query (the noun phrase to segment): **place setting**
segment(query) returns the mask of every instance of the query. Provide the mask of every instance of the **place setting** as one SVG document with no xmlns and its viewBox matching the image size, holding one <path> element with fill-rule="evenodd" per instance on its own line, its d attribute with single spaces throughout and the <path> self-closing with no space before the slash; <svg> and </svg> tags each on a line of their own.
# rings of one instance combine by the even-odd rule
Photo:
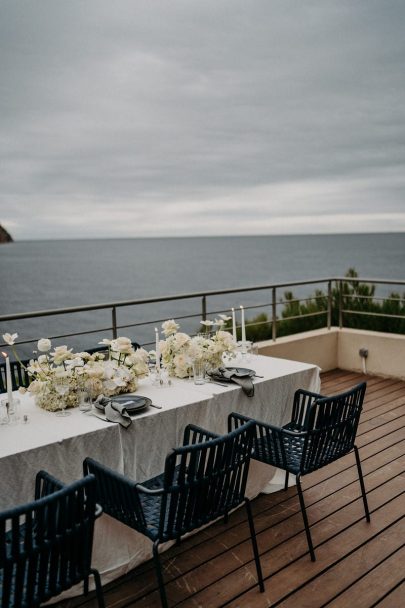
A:
<svg viewBox="0 0 405 608">
<path fill-rule="evenodd" d="M 102 394 L 96 399 L 87 413 L 107 422 L 112 422 L 117 423 L 126 428 L 130 426 L 134 417 L 138 415 L 146 412 L 148 408 L 163 409 L 162 406 L 154 404 L 150 398 L 145 396 L 124 394 L 111 397 L 106 397 Z"/>
<path fill-rule="evenodd" d="M 261 378 L 263 377 L 256 374 L 255 370 L 241 367 L 229 367 L 221 366 L 215 369 L 209 370 L 206 373 L 210 381 L 225 387 L 229 384 L 232 383 L 239 385 L 248 397 L 254 397 L 254 388 L 253 377 Z"/>
</svg>

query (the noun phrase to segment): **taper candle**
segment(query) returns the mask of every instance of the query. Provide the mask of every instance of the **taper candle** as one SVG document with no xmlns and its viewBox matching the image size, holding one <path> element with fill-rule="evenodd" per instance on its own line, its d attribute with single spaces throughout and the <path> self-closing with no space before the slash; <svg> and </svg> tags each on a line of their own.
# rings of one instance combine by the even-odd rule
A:
<svg viewBox="0 0 405 608">
<path fill-rule="evenodd" d="M 246 344 L 246 333 L 245 324 L 244 307 L 242 306 L 240 306 L 241 312 L 241 317 L 242 335 L 242 345 L 245 346 Z"/>
<path fill-rule="evenodd" d="M 235 314 L 235 310 L 232 306 L 232 336 L 235 343 L 237 341 L 236 330 Z"/>
<path fill-rule="evenodd" d="M 12 386 L 11 369 L 10 362 L 8 354 L 3 352 L 4 353 L 2 353 L 5 358 L 6 362 L 6 378 L 7 394 L 7 398 L 9 407 L 11 407 L 13 402 L 13 398 L 12 393 L 13 389 Z"/>
<path fill-rule="evenodd" d="M 155 347 L 156 357 L 156 369 L 157 371 L 160 370 L 160 356 L 159 337 L 159 333 L 158 328 L 155 328 L 155 335 L 156 343 Z"/>
</svg>

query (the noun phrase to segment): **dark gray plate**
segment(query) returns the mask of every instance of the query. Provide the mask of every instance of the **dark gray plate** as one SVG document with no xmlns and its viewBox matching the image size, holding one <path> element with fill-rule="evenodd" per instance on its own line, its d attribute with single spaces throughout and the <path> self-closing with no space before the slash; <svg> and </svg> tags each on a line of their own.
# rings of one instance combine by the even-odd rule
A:
<svg viewBox="0 0 405 608">
<path fill-rule="evenodd" d="M 225 369 L 229 372 L 233 373 L 235 376 L 242 377 L 254 377 L 256 373 L 254 370 L 246 368 L 234 367 L 226 367 Z M 213 379 L 225 382 L 232 382 L 231 378 L 224 377 L 222 374 L 218 373 L 208 372 L 208 375 Z"/>
<path fill-rule="evenodd" d="M 147 407 L 152 403 L 151 399 L 143 396 L 137 395 L 124 395 L 113 396 L 111 399 L 112 403 L 125 404 L 125 408 L 129 414 L 137 413 L 141 411 Z M 102 411 L 104 411 L 104 407 L 100 404 L 95 403 L 95 408 L 96 407 Z"/>
</svg>

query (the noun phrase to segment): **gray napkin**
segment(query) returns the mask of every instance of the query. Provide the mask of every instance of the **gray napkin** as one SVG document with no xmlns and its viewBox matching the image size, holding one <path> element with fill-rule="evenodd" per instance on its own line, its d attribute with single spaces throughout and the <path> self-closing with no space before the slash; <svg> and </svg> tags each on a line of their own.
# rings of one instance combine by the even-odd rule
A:
<svg viewBox="0 0 405 608">
<path fill-rule="evenodd" d="M 107 398 L 103 395 L 99 395 L 96 401 L 97 405 L 94 406 L 101 411 L 104 411 L 105 416 L 108 421 L 118 423 L 122 426 L 126 428 L 132 424 L 132 420 L 125 407 L 125 403 L 122 404 L 113 402 L 112 400 Z"/>
<path fill-rule="evenodd" d="M 249 397 L 254 397 L 254 385 L 252 379 L 249 375 L 244 374 L 240 372 L 239 373 L 231 370 L 229 370 L 223 367 L 219 367 L 217 371 L 218 373 L 214 372 L 214 375 L 230 380 L 240 386 L 245 394 Z"/>
</svg>

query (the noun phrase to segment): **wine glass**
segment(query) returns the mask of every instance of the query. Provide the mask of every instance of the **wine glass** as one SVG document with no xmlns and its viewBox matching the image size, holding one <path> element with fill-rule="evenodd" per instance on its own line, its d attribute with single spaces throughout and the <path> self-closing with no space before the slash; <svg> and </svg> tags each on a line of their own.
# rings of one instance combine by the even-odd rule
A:
<svg viewBox="0 0 405 608">
<path fill-rule="evenodd" d="M 65 410 L 67 404 L 63 397 L 69 392 L 70 387 L 68 378 L 62 376 L 60 377 L 56 377 L 54 381 L 54 386 L 55 390 L 62 398 L 60 401 L 61 410 L 56 412 L 56 416 L 65 417 L 71 415 L 71 413 Z"/>
</svg>

